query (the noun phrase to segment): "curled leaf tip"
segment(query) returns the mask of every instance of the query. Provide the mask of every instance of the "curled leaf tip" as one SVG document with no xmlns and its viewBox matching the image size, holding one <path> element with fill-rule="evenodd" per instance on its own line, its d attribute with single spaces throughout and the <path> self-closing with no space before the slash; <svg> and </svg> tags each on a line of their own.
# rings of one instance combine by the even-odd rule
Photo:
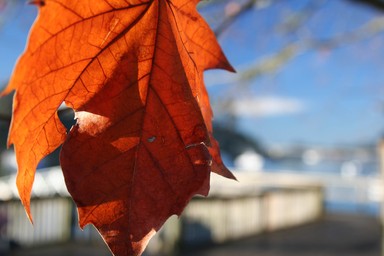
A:
<svg viewBox="0 0 384 256">
<path fill-rule="evenodd" d="M 22 201 L 22 203 L 24 207 L 25 212 L 28 218 L 28 219 L 32 225 L 34 224 L 33 217 L 31 212 L 30 203 L 28 202 Z"/>
</svg>

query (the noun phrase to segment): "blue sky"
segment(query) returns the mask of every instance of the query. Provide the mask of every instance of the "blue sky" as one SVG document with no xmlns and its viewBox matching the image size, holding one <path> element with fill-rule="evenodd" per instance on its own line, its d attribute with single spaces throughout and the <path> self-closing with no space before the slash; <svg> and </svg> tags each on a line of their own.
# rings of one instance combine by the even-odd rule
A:
<svg viewBox="0 0 384 256">
<path fill-rule="evenodd" d="M 29 28 L 34 20 L 37 12 L 35 7 L 31 5 L 24 4 L 13 1 L 17 8 L 10 7 L 2 12 L 0 14 L 0 61 L 0 83 L 5 83 L 8 79 L 13 69 L 15 63 L 19 55 L 23 52 L 28 34 Z M 8 3 L 9 7 L 12 4 Z"/>
<path fill-rule="evenodd" d="M 249 113 L 238 108 L 236 119 L 236 128 L 260 140 L 265 144 L 293 144 L 298 143 L 328 145 L 349 145 L 374 142 L 379 138 L 384 130 L 383 113 L 384 89 L 384 33 L 360 40 L 332 49 L 304 49 L 274 72 L 246 82 L 222 83 L 217 84 L 217 80 L 236 81 L 241 75 L 241 71 L 250 67 L 266 56 L 272 55 L 288 43 L 296 42 L 300 39 L 324 39 L 354 31 L 373 18 L 381 17 L 379 11 L 352 4 L 347 1 L 326 0 L 321 2 L 313 15 L 294 33 L 277 32 L 279 27 L 284 27 L 284 18 L 305 7 L 308 1 L 304 0 L 283 1 L 250 11 L 239 19 L 219 39 L 229 59 L 239 72 L 230 76 L 223 71 L 206 73 L 206 82 L 215 106 L 219 105 L 221 98 L 230 95 L 235 102 L 249 103 Z M 0 82 L 5 82 L 10 75 L 15 61 L 24 48 L 29 26 L 33 21 L 36 11 L 35 6 L 21 5 L 21 7 L 0 17 L 0 23 L 6 18 L 0 29 Z M 218 18 L 207 11 L 207 19 L 214 26 Z M 217 121 L 222 118 L 222 110 L 215 107 Z M 262 106 L 263 113 L 253 108 Z M 276 111 L 268 110 L 272 106 Z"/>
<path fill-rule="evenodd" d="M 222 73 L 215 74 L 211 72 L 207 76 L 207 84 L 212 95 L 218 94 L 225 95 L 227 91 L 235 92 L 232 87 L 238 88 L 238 96 L 233 96 L 234 100 L 249 102 L 252 98 L 259 102 L 264 98 L 272 98 L 295 102 L 302 105 L 296 112 L 286 112 L 283 104 L 281 114 L 259 115 L 252 116 L 245 113 L 238 113 L 236 127 L 267 144 L 295 144 L 346 145 L 374 143 L 378 140 L 384 130 L 383 114 L 384 86 L 384 63 L 383 59 L 384 33 L 379 33 L 371 37 L 354 41 L 333 49 L 304 49 L 275 72 L 254 79 L 245 83 L 239 82 L 215 85 L 219 74 L 225 82 L 241 75 L 241 71 L 264 57 L 270 55 L 288 43 L 295 42 L 301 39 L 326 39 L 356 31 L 371 19 L 379 19 L 383 15 L 375 10 L 346 1 L 322 1 L 315 13 L 301 27 L 296 34 L 285 35 L 274 31 L 284 22 L 283 13 L 288 15 L 298 9 L 304 8 L 308 1 L 280 1 L 265 8 L 252 10 L 234 24 L 221 38 L 222 45 L 229 59 L 240 72 L 234 75 L 226 75 Z M 214 103 L 220 101 L 220 97 L 214 98 Z"/>
</svg>

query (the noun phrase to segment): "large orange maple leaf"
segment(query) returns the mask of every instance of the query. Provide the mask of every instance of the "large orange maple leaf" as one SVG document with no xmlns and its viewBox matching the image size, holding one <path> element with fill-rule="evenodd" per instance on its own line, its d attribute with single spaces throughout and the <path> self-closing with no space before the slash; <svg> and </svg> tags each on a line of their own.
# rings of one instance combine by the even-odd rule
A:
<svg viewBox="0 0 384 256">
<path fill-rule="evenodd" d="M 39 15 L 32 29 L 26 50 L 17 64 L 9 84 L 3 94 L 16 90 L 13 109 L 13 117 L 9 135 L 9 144 L 14 144 L 18 163 L 17 185 L 21 199 L 30 218 L 30 196 L 36 167 L 40 160 L 62 144 L 61 163 L 68 189 L 78 207 L 81 227 L 91 222 L 98 229 L 115 255 L 140 255 L 151 237 L 172 214 L 180 214 L 193 195 L 198 194 L 206 195 L 209 190 L 210 169 L 226 177 L 234 178 L 221 162 L 218 145 L 212 136 L 212 113 L 203 80 L 203 71 L 210 68 L 222 68 L 232 71 L 212 32 L 196 10 L 197 0 L 101 0 L 95 1 L 47 0 L 31 2 L 39 4 Z M 77 121 L 68 136 L 56 113 L 63 102 L 74 110 Z"/>
</svg>

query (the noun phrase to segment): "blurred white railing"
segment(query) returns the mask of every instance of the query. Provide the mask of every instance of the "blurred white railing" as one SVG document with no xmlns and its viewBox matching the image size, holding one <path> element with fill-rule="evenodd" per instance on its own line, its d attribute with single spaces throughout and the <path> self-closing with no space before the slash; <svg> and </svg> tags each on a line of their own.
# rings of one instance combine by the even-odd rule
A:
<svg viewBox="0 0 384 256">
<path fill-rule="evenodd" d="M 68 198 L 54 197 L 56 198 L 38 199 L 32 200 L 32 213 L 34 220 L 34 226 L 30 223 L 20 202 L 14 200 L 0 203 L 0 218 L 2 219 L 1 236 L 7 240 L 14 241 L 23 246 L 36 246 L 70 240 L 71 235 L 72 203 Z"/>
<path fill-rule="evenodd" d="M 288 187 L 313 184 L 312 185 L 324 187 L 326 202 L 341 203 L 347 203 L 358 206 L 363 206 L 381 203 L 381 199 L 384 198 L 382 180 L 378 177 L 362 176 L 344 177 L 336 174 L 322 173 L 308 173 L 289 171 L 281 171 L 277 172 L 253 172 L 255 173 L 235 172 L 239 182 L 231 181 L 213 175 L 210 195 L 241 195 L 254 193 L 269 186 Z M 48 170 L 36 173 L 35 182 L 32 193 L 32 198 L 43 198 L 55 196 L 69 197 L 60 167 L 55 167 Z M 18 199 L 18 193 L 16 187 L 16 179 L 15 175 L 0 178 L 0 202 L 14 199 Z"/>
<path fill-rule="evenodd" d="M 334 206 L 340 205 L 340 208 L 347 206 L 345 210 L 363 213 L 379 214 L 378 209 L 384 198 L 384 186 L 383 181 L 380 177 L 372 176 L 343 176 L 336 174 L 316 172 L 318 173 L 308 173 L 289 171 L 280 171 L 278 172 L 262 172 L 254 174 L 246 173 L 239 173 L 238 175 L 242 182 L 247 182 L 256 184 L 260 187 L 271 185 L 282 187 L 298 186 L 301 184 L 318 184 L 324 188 L 324 199 L 325 203 Z"/>
<path fill-rule="evenodd" d="M 303 178 L 274 176 L 238 173 L 238 182 L 221 178 L 216 175 L 212 176 L 210 197 L 206 198 L 194 198 L 179 219 L 172 217 L 151 242 L 146 253 L 150 255 L 159 255 L 159 252 L 170 252 L 180 245 L 187 247 L 210 243 L 220 243 L 260 233 L 302 224 L 319 219 L 323 212 L 323 195 L 321 187 L 316 180 Z M 77 215 L 72 201 L 69 196 L 64 184 L 60 168 L 54 168 L 48 171 L 37 173 L 33 190 L 31 205 L 34 222 L 34 227 L 28 221 L 23 208 L 17 197 L 17 191 L 15 187 L 15 177 L 11 176 L 0 179 L 0 223 L 3 227 L 0 234 L 0 238 L 13 240 L 25 247 L 38 245 L 60 243 L 70 241 L 91 242 L 102 241 L 95 230 L 91 227 L 87 227 L 84 231 L 80 231 L 77 226 L 76 219 Z"/>
<path fill-rule="evenodd" d="M 324 194 L 321 186 L 314 180 L 297 180 L 290 184 L 264 183 L 252 174 L 241 174 L 237 175 L 238 182 L 227 180 L 215 175 L 212 176 L 211 184 L 211 192 L 209 198 L 194 198 L 184 211 L 178 223 L 173 217 L 164 226 L 159 233 L 150 243 L 147 251 L 147 255 L 158 255 L 159 251 L 165 252 L 168 256 L 174 246 L 168 246 L 177 244 L 186 248 L 194 248 L 202 245 L 222 243 L 258 234 L 287 228 L 315 221 L 321 219 L 324 213 L 323 200 Z M 160 249 L 161 245 L 166 246 Z"/>
<path fill-rule="evenodd" d="M 323 195 L 320 187 L 312 186 L 297 188 L 273 188 L 262 190 L 258 193 L 233 197 L 227 197 L 215 196 L 205 199 L 193 200 L 182 215 L 184 222 L 183 230 L 187 231 L 183 234 L 182 239 L 191 244 L 200 237 L 199 231 L 203 226 L 210 234 L 210 241 L 214 243 L 221 243 L 268 231 L 272 231 L 290 227 L 310 222 L 319 219 L 323 214 Z M 197 223 L 197 231 L 192 230 Z"/>
</svg>

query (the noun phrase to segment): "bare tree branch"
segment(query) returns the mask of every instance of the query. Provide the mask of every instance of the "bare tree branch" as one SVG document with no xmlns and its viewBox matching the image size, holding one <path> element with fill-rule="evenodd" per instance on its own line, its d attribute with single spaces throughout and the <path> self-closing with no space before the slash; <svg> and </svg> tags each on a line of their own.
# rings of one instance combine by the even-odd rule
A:
<svg viewBox="0 0 384 256">
<path fill-rule="evenodd" d="M 243 82 L 251 80 L 259 76 L 274 72 L 284 65 L 293 58 L 301 51 L 303 47 L 302 43 L 299 40 L 295 42 L 288 43 L 278 51 L 272 55 L 262 59 L 256 64 L 245 70 L 239 72 L 239 79 L 235 82 Z M 322 0 L 315 1 L 311 1 L 307 4 L 300 10 L 293 14 L 288 16 L 282 23 L 278 25 L 275 31 L 278 32 L 293 34 L 297 32 L 303 25 L 306 21 L 312 17 L 321 6 L 325 2 Z M 255 4 L 257 0 L 252 0 L 242 8 L 240 10 L 235 17 L 238 18 L 242 14 L 247 11 L 251 4 Z M 226 22 L 233 22 L 233 20 L 231 19 L 227 21 L 224 21 L 223 24 L 226 24 Z M 221 26 L 224 30 L 225 26 Z M 308 45 L 310 43 L 305 43 Z"/>
<path fill-rule="evenodd" d="M 299 40 L 293 43 L 290 43 L 283 47 L 279 51 L 272 55 L 262 59 L 258 62 L 247 69 L 239 72 L 239 79 L 232 82 L 245 82 L 254 79 L 258 76 L 274 72 L 280 68 L 299 53 L 305 50 L 312 49 L 328 49 L 328 50 L 339 47 L 343 45 L 355 43 L 378 34 L 384 31 L 384 17 L 380 17 L 371 20 L 356 30 L 327 39 L 320 40 L 316 39 Z"/>
<path fill-rule="evenodd" d="M 0 114 L 0 122 L 10 123 L 11 121 L 11 116 L 3 114 Z"/>
<path fill-rule="evenodd" d="M 355 2 L 355 3 L 364 5 L 372 7 L 378 9 L 382 11 L 384 11 L 384 1 L 380 0 L 348 0 L 351 2 Z"/>
<path fill-rule="evenodd" d="M 280 68 L 297 55 L 300 49 L 300 45 L 296 43 L 292 43 L 287 45 L 274 54 L 263 59 L 252 67 L 239 73 L 239 81 L 242 82 L 248 81 L 260 76 L 263 75 L 274 72 Z"/>
<path fill-rule="evenodd" d="M 239 10 L 235 13 L 229 16 L 216 28 L 214 32 L 215 32 L 216 36 L 220 36 L 226 29 L 242 15 L 253 8 L 257 1 L 258 0 L 249 0 L 246 4 L 242 5 Z"/>
</svg>

